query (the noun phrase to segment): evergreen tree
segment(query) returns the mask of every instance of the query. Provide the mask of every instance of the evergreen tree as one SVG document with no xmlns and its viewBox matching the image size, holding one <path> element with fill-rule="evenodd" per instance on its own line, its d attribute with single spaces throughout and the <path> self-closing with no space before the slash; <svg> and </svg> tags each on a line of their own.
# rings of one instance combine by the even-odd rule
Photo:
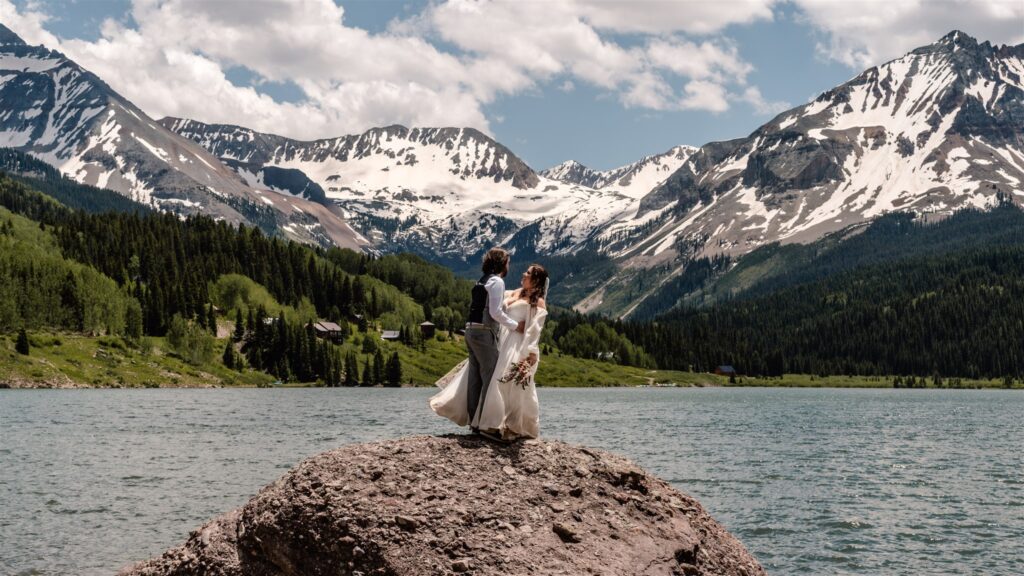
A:
<svg viewBox="0 0 1024 576">
<path fill-rule="evenodd" d="M 29 355 L 30 351 L 30 343 L 25 329 L 21 328 L 18 334 L 15 346 L 16 352 L 23 355 Z"/>
<path fill-rule="evenodd" d="M 359 385 L 358 361 L 354 352 L 349 352 L 346 356 L 345 360 L 344 377 L 344 385 L 350 387 Z"/>
<path fill-rule="evenodd" d="M 378 305 L 378 301 L 377 292 L 375 288 L 371 288 L 369 301 L 368 306 L 368 313 L 370 317 L 375 318 L 379 318 L 380 312 Z"/>
<path fill-rule="evenodd" d="M 361 350 L 363 354 L 372 354 L 377 352 L 379 347 L 376 338 L 372 335 L 368 334 L 362 338 L 362 350 Z"/>
<path fill-rule="evenodd" d="M 364 284 L 361 276 L 356 276 L 352 284 L 352 308 L 355 312 L 365 316 L 365 293 Z"/>
<path fill-rule="evenodd" d="M 125 337 L 130 341 L 135 343 L 139 342 L 143 334 L 143 321 L 144 321 L 142 308 L 138 300 L 134 298 L 129 298 L 125 313 Z"/>
<path fill-rule="evenodd" d="M 374 385 L 384 384 L 385 380 L 385 362 L 381 351 L 378 347 L 373 357 L 373 381 Z"/>
<path fill-rule="evenodd" d="M 232 342 L 228 342 L 225 347 L 222 359 L 225 366 L 230 369 L 236 369 L 236 363 L 234 346 Z"/>
<path fill-rule="evenodd" d="M 236 308 L 236 314 L 235 325 L 233 335 L 233 342 L 240 342 L 245 335 L 245 324 L 244 326 L 241 310 L 241 308 Z"/>
<path fill-rule="evenodd" d="M 370 358 L 368 355 L 364 363 L 363 372 L 363 376 L 361 385 L 365 387 L 373 386 L 373 371 L 370 364 Z"/>
<path fill-rule="evenodd" d="M 77 279 L 73 272 L 68 271 L 64 284 L 61 290 L 61 307 L 68 311 L 70 317 L 68 324 L 75 331 L 84 331 L 84 313 L 81 302 L 78 295 L 78 284 Z"/>
<path fill-rule="evenodd" d="M 402 379 L 402 371 L 401 362 L 397 351 L 392 353 L 392 355 L 388 362 L 387 369 L 387 385 L 394 387 L 400 386 Z"/>
<path fill-rule="evenodd" d="M 216 317 L 213 304 L 210 303 L 207 310 L 207 325 L 211 333 L 216 337 L 217 333 L 217 324 Z"/>
</svg>

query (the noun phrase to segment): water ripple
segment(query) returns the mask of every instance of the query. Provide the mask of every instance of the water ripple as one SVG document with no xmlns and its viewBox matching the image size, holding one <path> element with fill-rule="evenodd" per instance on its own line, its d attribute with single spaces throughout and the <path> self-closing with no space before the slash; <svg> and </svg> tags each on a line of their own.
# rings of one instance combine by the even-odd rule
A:
<svg viewBox="0 0 1024 576">
<path fill-rule="evenodd" d="M 754 553 L 772 575 L 845 574 L 853 575 L 950 574 L 1019 575 L 1024 564 L 1024 450 L 1024 394 L 1008 391 L 677 389 L 541 390 L 543 432 L 548 437 L 605 448 L 628 456 L 695 497 Z M 345 444 L 420 433 L 435 434 L 453 430 L 425 407 L 432 390 L 138 390 L 0 391 L 0 570 L 0 575 L 106 574 L 180 543 L 203 521 L 239 505 L 307 456 Z"/>
</svg>

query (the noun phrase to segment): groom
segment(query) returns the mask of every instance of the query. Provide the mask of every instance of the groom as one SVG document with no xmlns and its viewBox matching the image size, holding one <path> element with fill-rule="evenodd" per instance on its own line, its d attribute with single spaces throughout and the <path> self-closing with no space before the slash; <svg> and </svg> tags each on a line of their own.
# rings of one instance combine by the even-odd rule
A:
<svg viewBox="0 0 1024 576">
<path fill-rule="evenodd" d="M 509 317 L 502 308 L 505 288 L 503 279 L 509 271 L 510 255 L 505 249 L 495 247 L 490 249 L 484 257 L 482 267 L 483 275 L 473 288 L 465 339 L 468 350 L 468 413 L 470 417 L 470 427 L 473 433 L 479 433 L 479 412 L 483 407 L 498 359 L 498 334 L 500 325 L 519 332 L 524 332 L 525 322 L 518 322 Z"/>
</svg>

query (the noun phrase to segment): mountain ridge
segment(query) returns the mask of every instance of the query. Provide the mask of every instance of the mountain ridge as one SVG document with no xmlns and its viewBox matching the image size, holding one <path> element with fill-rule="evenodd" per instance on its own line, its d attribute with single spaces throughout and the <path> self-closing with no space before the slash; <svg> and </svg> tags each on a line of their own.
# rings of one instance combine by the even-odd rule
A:
<svg viewBox="0 0 1024 576">
<path fill-rule="evenodd" d="M 346 136 L 302 141 L 231 125 L 176 118 L 154 122 L 101 81 L 55 51 L 27 45 L 4 27 L 0 31 L 0 101 L 10 111 L 0 124 L 0 142 L 44 159 L 82 182 L 112 188 L 144 202 L 182 215 L 199 211 L 235 222 L 260 222 L 263 229 L 321 245 L 335 243 L 392 252 L 409 251 L 442 262 L 471 262 L 490 245 L 504 244 L 524 258 L 570 258 L 591 253 L 615 263 L 616 272 L 593 281 L 575 303 L 580 309 L 623 316 L 639 304 L 612 297 L 638 282 L 645 287 L 638 300 L 657 293 L 696 259 L 718 255 L 736 258 L 769 243 L 805 243 L 888 213 L 905 211 L 942 217 L 966 208 L 991 208 L 1004 201 L 1024 204 L 1024 46 L 994 46 L 955 30 L 935 42 L 868 69 L 802 105 L 778 114 L 745 137 L 671 149 L 611 170 L 595 171 L 574 160 L 537 172 L 499 142 L 475 129 L 385 126 Z M 40 107 L 33 77 L 63 90 Z"/>
<path fill-rule="evenodd" d="M 42 46 L 30 46 L 8 28 L 0 26 L 0 106 L 7 111 L 0 123 L 0 145 L 26 152 L 50 164 L 81 183 L 111 189 L 144 204 L 183 215 L 202 213 L 234 223 L 262 223 L 266 231 L 319 244 L 360 245 L 359 236 L 328 208 L 277 192 L 251 188 L 226 166 L 196 144 L 163 128 L 102 80 L 61 53 Z"/>
<path fill-rule="evenodd" d="M 803 105 L 778 114 L 747 137 L 705 145 L 663 183 L 642 199 L 635 220 L 615 222 L 595 239 L 626 271 L 610 282 L 622 286 L 636 278 L 635 268 L 669 270 L 655 279 L 645 278 L 653 295 L 666 280 L 683 272 L 690 259 L 717 254 L 740 256 L 770 242 L 801 243 L 890 212 L 907 211 L 944 216 L 964 208 L 992 208 L 1004 199 L 1024 204 L 1024 61 L 1024 45 L 992 47 L 955 30 L 932 44 L 865 71 Z M 606 306 L 607 289 L 598 289 L 579 304 L 585 310 L 620 314 L 629 308 Z"/>
<path fill-rule="evenodd" d="M 323 189 L 327 201 L 338 205 L 367 236 L 393 250 L 407 250 L 427 256 L 467 260 L 494 244 L 506 244 L 541 253 L 568 251 L 582 244 L 601 223 L 628 209 L 634 200 L 618 190 L 598 190 L 541 176 L 503 145 L 478 130 L 459 128 L 433 128 L 394 126 L 371 129 L 359 134 L 308 141 L 301 141 L 230 125 L 210 125 L 191 119 L 164 118 L 162 125 L 197 143 L 246 174 L 269 169 L 295 169 Z"/>
</svg>

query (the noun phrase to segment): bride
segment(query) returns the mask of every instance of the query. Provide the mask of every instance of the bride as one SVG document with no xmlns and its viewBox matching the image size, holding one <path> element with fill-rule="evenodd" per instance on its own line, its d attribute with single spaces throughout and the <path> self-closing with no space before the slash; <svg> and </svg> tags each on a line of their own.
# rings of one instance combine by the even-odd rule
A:
<svg viewBox="0 0 1024 576">
<path fill-rule="evenodd" d="M 547 313 L 544 299 L 548 285 L 548 274 L 542 266 L 533 263 L 523 275 L 521 289 L 506 291 L 503 306 L 507 314 L 515 321 L 526 321 L 524 333 L 519 333 L 502 327 L 499 336 L 499 357 L 482 406 L 478 409 L 472 424 L 485 433 L 500 434 L 502 439 L 509 440 L 520 437 L 537 438 L 539 431 L 539 404 L 534 379 L 539 362 L 539 341 Z M 450 419 L 462 427 L 472 422 L 467 407 L 468 381 L 467 363 L 463 362 L 436 384 L 444 389 L 430 399 L 430 406 L 439 415 Z"/>
</svg>

